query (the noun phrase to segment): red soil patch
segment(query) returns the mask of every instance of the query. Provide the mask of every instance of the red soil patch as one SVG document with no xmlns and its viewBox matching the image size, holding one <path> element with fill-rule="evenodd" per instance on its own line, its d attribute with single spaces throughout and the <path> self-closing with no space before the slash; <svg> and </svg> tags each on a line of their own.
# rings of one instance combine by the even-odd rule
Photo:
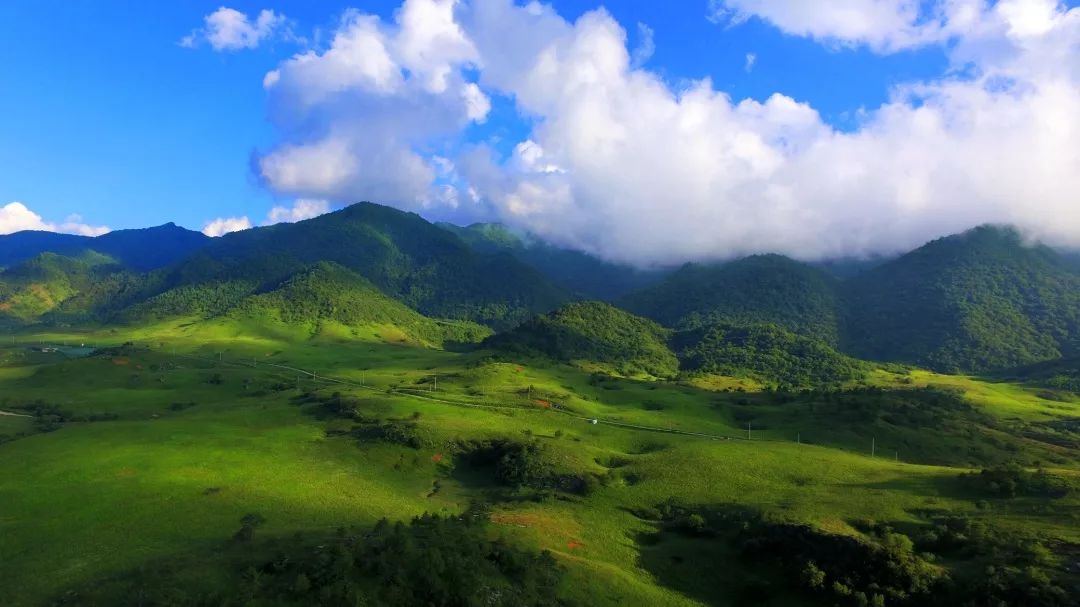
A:
<svg viewBox="0 0 1080 607">
<path fill-rule="evenodd" d="M 11 310 L 12 308 L 12 304 L 8 302 L 4 302 L 6 303 L 0 303 L 0 311 L 4 311 Z"/>
<path fill-rule="evenodd" d="M 540 407 L 549 409 L 552 407 L 552 403 L 549 401 L 541 399 L 537 399 L 533 401 Z"/>
<path fill-rule="evenodd" d="M 125 366 L 130 363 L 130 359 L 126 357 L 117 357 L 112 359 L 112 364 L 120 366 Z"/>
<path fill-rule="evenodd" d="M 442 461 L 444 457 L 442 454 L 437 453 L 432 456 L 431 459 L 434 463 L 438 463 Z"/>
<path fill-rule="evenodd" d="M 517 367 L 516 370 L 516 372 L 520 373 L 523 372 L 523 367 Z"/>
<path fill-rule="evenodd" d="M 567 543 L 567 548 L 570 550 L 575 550 L 583 547 L 583 544 L 580 543 L 575 541 L 572 541 Z"/>
</svg>

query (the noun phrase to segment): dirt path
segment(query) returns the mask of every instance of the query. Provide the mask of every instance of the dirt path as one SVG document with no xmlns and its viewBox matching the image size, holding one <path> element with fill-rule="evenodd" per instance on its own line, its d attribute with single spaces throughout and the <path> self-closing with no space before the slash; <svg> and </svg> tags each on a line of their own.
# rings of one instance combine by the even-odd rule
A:
<svg viewBox="0 0 1080 607">
<path fill-rule="evenodd" d="M 0 410 L 0 415 L 5 416 L 24 417 L 29 418 L 33 416 L 11 412 Z"/>
</svg>

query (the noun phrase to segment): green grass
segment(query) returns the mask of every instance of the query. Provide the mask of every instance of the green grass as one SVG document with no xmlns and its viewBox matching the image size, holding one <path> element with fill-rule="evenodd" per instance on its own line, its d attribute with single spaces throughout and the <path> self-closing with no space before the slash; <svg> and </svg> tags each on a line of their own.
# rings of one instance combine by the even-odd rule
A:
<svg viewBox="0 0 1080 607">
<path fill-rule="evenodd" d="M 385 331 L 338 328 L 313 334 L 280 326 L 251 326 L 224 320 L 203 323 L 175 322 L 130 330 L 24 336 L 25 340 L 116 345 L 132 340 L 151 349 L 109 357 L 74 358 L 31 355 L 21 346 L 0 348 L 0 393 L 13 405 L 41 399 L 76 414 L 116 414 L 117 420 L 66 424 L 59 430 L 0 444 L 0 461 L 13 462 L 0 481 L 0 604 L 39 605 L 66 589 L 86 585 L 152 561 L 173 561 L 198 583 L 225 584 L 218 554 L 244 514 L 257 511 L 269 521 L 258 533 L 270 536 L 325 532 L 342 525 L 369 524 L 383 517 L 400 521 L 425 512 L 459 513 L 476 499 L 489 499 L 488 485 L 463 472 L 448 473 L 448 443 L 459 438 L 530 437 L 547 444 L 559 468 L 604 476 L 608 482 L 592 495 L 561 500 L 498 502 L 493 509 L 493 532 L 524 548 L 552 550 L 567 570 L 564 595 L 588 605 L 675 605 L 728 604 L 695 562 L 702 545 L 676 539 L 651 548 L 641 539 L 657 527 L 633 514 L 674 497 L 689 504 L 734 504 L 760 509 L 785 520 L 808 522 L 833 533 L 856 534 L 860 520 L 920 525 L 928 512 L 968 513 L 1005 529 L 1080 544 L 1080 500 L 1075 493 L 1048 506 L 1039 500 L 994 501 L 981 509 L 957 485 L 956 476 L 969 468 L 907 463 L 935 459 L 941 440 L 964 446 L 980 438 L 906 436 L 910 451 L 900 460 L 868 456 L 868 441 L 880 427 L 836 427 L 761 394 L 717 391 L 746 384 L 720 378 L 695 385 L 592 376 L 575 367 L 528 359 L 498 362 L 486 352 L 458 353 L 414 347 L 394 340 Z M 275 383 L 295 384 L 297 374 L 265 363 L 317 370 L 320 375 L 347 379 L 366 387 L 333 385 L 301 376 L 301 388 L 348 392 L 360 400 L 368 413 L 383 418 L 406 418 L 420 412 L 419 425 L 433 443 L 422 449 L 327 436 L 327 429 L 348 427 L 347 422 L 319 419 L 295 404 L 296 389 L 273 391 Z M 970 402 L 995 420 L 1033 422 L 1080 416 L 1078 402 L 1043 401 L 1034 388 L 918 372 L 905 376 L 878 371 L 868 382 L 904 389 L 926 384 L 962 388 Z M 549 406 L 600 420 L 734 437 L 716 440 L 588 423 Z M 749 398 L 762 426 L 747 442 L 738 400 Z M 1057 473 L 1078 477 L 1075 459 L 1057 466 Z M 0 433 L 27 420 L 0 416 Z M 800 432 L 820 432 L 811 445 L 794 442 Z M 1018 437 L 1024 450 L 1051 449 Z M 176 411 L 169 405 L 195 402 Z"/>
</svg>

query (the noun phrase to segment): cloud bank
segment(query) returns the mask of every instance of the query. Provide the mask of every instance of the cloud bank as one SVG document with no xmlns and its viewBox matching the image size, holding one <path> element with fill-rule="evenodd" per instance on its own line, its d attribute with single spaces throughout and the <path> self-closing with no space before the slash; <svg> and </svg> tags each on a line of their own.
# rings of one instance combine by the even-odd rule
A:
<svg viewBox="0 0 1080 607">
<path fill-rule="evenodd" d="M 1012 223 L 1053 244 L 1080 245 L 1080 11 L 1051 0 L 937 0 L 844 0 L 826 4 L 778 0 L 717 0 L 709 16 L 734 28 L 745 19 L 760 17 L 787 33 L 837 45 L 863 45 L 882 53 L 942 43 L 954 67 L 938 79 L 896 86 L 886 104 L 864 111 L 854 131 L 839 131 L 824 122 L 814 107 L 779 92 L 764 100 L 733 99 L 706 79 L 675 88 L 634 58 L 625 29 L 601 8 L 569 22 L 547 5 L 499 0 L 405 0 L 392 23 L 355 11 L 346 12 L 327 48 L 300 53 L 283 62 L 263 79 L 281 140 L 257 161 L 261 178 L 277 193 L 342 202 L 369 200 L 412 210 L 429 209 L 499 220 L 566 246 L 641 265 L 721 258 L 760 252 L 779 252 L 806 259 L 898 251 L 983 222 Z M 505 158 L 486 144 L 468 144 L 467 130 L 486 119 L 495 98 L 507 99 L 532 130 Z"/>
<path fill-rule="evenodd" d="M 42 217 L 20 202 L 10 202 L 0 208 L 0 236 L 24 230 L 32 230 L 76 234 L 86 236 L 97 236 L 109 232 L 110 228 L 103 226 L 93 226 L 83 223 L 80 215 L 70 215 L 62 223 L 53 223 L 44 221 Z"/>
</svg>

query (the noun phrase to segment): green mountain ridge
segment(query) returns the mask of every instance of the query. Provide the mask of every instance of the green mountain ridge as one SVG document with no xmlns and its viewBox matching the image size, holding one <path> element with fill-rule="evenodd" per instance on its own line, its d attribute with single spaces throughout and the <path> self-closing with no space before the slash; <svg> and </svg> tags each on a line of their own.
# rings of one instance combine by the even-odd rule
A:
<svg viewBox="0 0 1080 607">
<path fill-rule="evenodd" d="M 210 238 L 199 232 L 188 230 L 171 223 L 149 228 L 112 231 L 96 237 L 37 231 L 24 231 L 0 236 L 0 267 L 11 266 L 32 258 L 42 253 L 51 253 L 67 256 L 78 256 L 82 251 L 91 250 L 110 256 L 129 270 L 146 271 L 164 267 L 187 257 L 210 242 Z"/>
<path fill-rule="evenodd" d="M 252 292 L 279 283 L 302 268 L 321 261 L 334 262 L 365 277 L 385 293 L 427 316 L 471 320 L 499 327 L 511 326 L 534 314 L 549 310 L 566 300 L 567 296 L 532 269 L 509 256 L 476 254 L 457 237 L 414 214 L 368 203 L 358 203 L 342 210 L 293 224 L 280 224 L 237 232 L 218 238 L 190 258 L 162 273 L 158 293 L 210 282 L 244 283 L 252 285 Z"/>
<path fill-rule="evenodd" d="M 343 310 L 351 308 L 336 295 L 366 281 L 360 297 L 378 309 L 392 299 L 424 317 L 479 323 L 504 332 L 587 293 L 619 294 L 637 281 L 659 277 L 532 241 L 496 224 L 476 224 L 463 228 L 432 224 L 417 215 L 365 202 L 311 220 L 252 229 L 205 241 L 183 260 L 145 272 L 109 253 L 80 247 L 68 254 L 45 252 L 0 271 L 0 320 L 8 329 L 33 324 L 141 323 L 183 317 L 211 318 L 231 313 L 250 299 L 276 290 L 319 264 L 328 264 L 318 276 L 328 284 L 294 282 L 286 300 L 275 304 L 289 322 L 301 322 L 290 310 L 319 310 L 316 299 L 323 296 Z M 1071 258 L 1047 247 L 1027 244 L 1013 228 L 986 226 L 935 241 L 892 260 L 844 261 L 838 265 L 802 263 L 779 255 L 757 255 L 721 264 L 687 264 L 658 282 L 614 300 L 627 311 L 678 332 L 770 325 L 859 359 L 906 363 L 949 372 L 981 372 L 1011 368 L 1080 354 L 1080 270 Z M 57 238 L 59 242 L 110 243 L 128 252 L 146 247 L 144 267 L 155 266 L 179 250 L 169 236 L 186 241 L 190 234 L 172 225 L 120 232 L 92 239 Z M 41 239 L 42 233 L 24 232 L 0 239 L 0 251 L 17 239 Z M 386 316 L 416 328 L 419 320 L 394 313 Z M 431 341 L 438 332 L 427 327 L 416 338 Z M 163 251 L 152 251 L 154 238 L 164 238 Z M 769 336 L 795 346 L 770 329 Z M 353 320 L 367 322 L 353 307 Z M 383 295 L 376 305 L 372 288 Z M 465 334 L 476 338 L 475 326 Z"/>
<path fill-rule="evenodd" d="M 904 361 L 946 371 L 983 371 L 1017 366 L 1077 353 L 1080 346 L 1080 275 L 1074 272 L 1055 251 L 1042 245 L 1027 246 L 1016 229 L 986 226 L 961 234 L 940 239 L 863 274 L 844 286 L 849 313 L 843 349 L 862 358 Z"/>
<path fill-rule="evenodd" d="M 690 329 L 718 323 L 744 324 L 773 323 L 798 333 L 832 344 L 838 343 L 842 315 L 838 280 L 822 271 L 781 255 L 758 255 L 718 265 L 687 264 L 658 285 L 630 295 L 620 301 L 626 309 L 676 329 Z"/>
</svg>

